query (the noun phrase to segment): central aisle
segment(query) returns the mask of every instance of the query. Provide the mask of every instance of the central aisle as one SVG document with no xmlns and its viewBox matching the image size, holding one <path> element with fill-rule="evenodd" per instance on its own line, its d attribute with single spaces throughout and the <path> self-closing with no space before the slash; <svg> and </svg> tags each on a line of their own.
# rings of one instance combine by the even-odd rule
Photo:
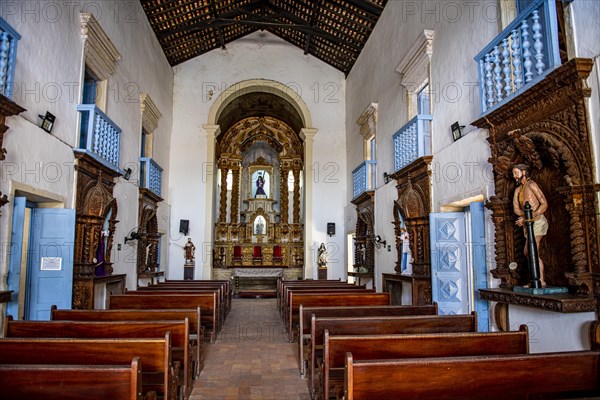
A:
<svg viewBox="0 0 600 400">
<path fill-rule="evenodd" d="M 276 307 L 276 299 L 233 299 L 232 308 L 215 344 L 206 343 L 205 365 L 199 379 L 195 382 L 190 400 L 310 400 L 307 381 L 301 378 L 298 369 L 298 343 L 289 343 Z"/>
</svg>

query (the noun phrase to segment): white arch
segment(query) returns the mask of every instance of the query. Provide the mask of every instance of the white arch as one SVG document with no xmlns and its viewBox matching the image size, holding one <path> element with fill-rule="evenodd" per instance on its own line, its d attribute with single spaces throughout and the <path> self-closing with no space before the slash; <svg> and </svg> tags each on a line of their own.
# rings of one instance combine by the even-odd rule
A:
<svg viewBox="0 0 600 400">
<path fill-rule="evenodd" d="M 260 79 L 253 79 L 235 83 L 225 90 L 215 101 L 209 111 L 207 122 L 203 127 L 207 136 L 207 158 L 210 162 L 215 160 L 215 141 L 220 132 L 219 119 L 224 109 L 237 98 L 243 95 L 255 92 L 269 93 L 278 96 L 287 101 L 292 105 L 302 119 L 303 127 L 299 133 L 304 142 L 304 173 L 313 163 L 313 154 L 314 138 L 318 130 L 313 128 L 311 115 L 306 104 L 298 93 L 288 86 L 276 81 Z M 313 211 L 312 207 L 313 191 L 312 179 L 304 179 L 304 278 L 316 278 L 316 269 L 311 256 L 311 246 L 313 242 Z M 205 239 L 214 238 L 212 234 L 214 230 L 213 211 L 213 204 L 215 185 L 216 168 L 215 173 L 207 176 L 206 189 L 207 222 L 205 226 Z M 204 262 L 202 268 L 202 277 L 212 277 L 211 262 Z"/>
<path fill-rule="evenodd" d="M 217 125 L 220 116 L 223 110 L 233 101 L 240 96 L 255 92 L 259 92 L 270 93 L 280 97 L 290 103 L 298 113 L 302 120 L 304 128 L 312 128 L 312 119 L 309 111 L 301 96 L 288 86 L 273 80 L 254 79 L 239 82 L 232 85 L 224 91 L 214 102 L 209 111 L 207 125 Z"/>
</svg>

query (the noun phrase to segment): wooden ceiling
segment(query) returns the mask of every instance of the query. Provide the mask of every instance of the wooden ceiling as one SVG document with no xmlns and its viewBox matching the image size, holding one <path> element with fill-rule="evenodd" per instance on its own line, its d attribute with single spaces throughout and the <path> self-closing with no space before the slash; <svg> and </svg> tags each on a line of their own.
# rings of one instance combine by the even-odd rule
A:
<svg viewBox="0 0 600 400">
<path fill-rule="evenodd" d="M 302 49 L 305 54 L 310 54 L 341 71 L 347 75 L 358 57 L 388 0 L 187 0 L 140 0 L 144 10 L 169 62 L 173 66 L 217 48 L 224 48 L 228 43 L 259 30 L 265 30 Z"/>
</svg>

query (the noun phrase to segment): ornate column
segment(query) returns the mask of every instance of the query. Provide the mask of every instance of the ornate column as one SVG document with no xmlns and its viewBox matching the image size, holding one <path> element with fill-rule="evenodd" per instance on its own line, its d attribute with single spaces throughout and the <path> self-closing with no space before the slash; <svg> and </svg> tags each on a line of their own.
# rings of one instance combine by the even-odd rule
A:
<svg viewBox="0 0 600 400">
<path fill-rule="evenodd" d="M 289 166 L 289 162 L 281 160 L 280 169 L 280 188 L 281 224 L 289 224 L 289 200 L 288 193 L 289 195 L 288 184 Z"/>
<path fill-rule="evenodd" d="M 232 225 L 238 223 L 239 217 L 239 200 L 240 192 L 239 194 L 240 182 L 240 178 L 241 168 L 237 162 L 231 166 L 233 178 L 232 186 L 232 190 L 230 210 L 230 221 Z"/>
<path fill-rule="evenodd" d="M 296 224 L 300 223 L 300 168 L 296 165 L 293 170 L 294 180 L 293 204 L 293 223 Z"/>
<path fill-rule="evenodd" d="M 228 164 L 228 160 L 222 159 L 220 163 L 219 167 L 221 174 L 221 188 L 219 206 L 219 223 L 224 224 L 226 223 L 227 211 L 227 175 L 229 168 Z"/>
</svg>

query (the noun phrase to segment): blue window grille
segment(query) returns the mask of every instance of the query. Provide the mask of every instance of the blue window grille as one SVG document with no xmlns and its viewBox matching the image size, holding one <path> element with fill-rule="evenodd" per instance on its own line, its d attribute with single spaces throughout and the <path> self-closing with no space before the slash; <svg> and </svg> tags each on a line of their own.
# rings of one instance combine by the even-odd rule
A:
<svg viewBox="0 0 600 400">
<path fill-rule="evenodd" d="M 141 169 L 140 178 L 140 187 L 143 188 L 148 189 L 158 196 L 162 195 L 161 194 L 162 180 L 162 173 L 163 169 L 151 158 L 145 157 L 141 157 L 140 160 Z"/>
<path fill-rule="evenodd" d="M 121 129 L 105 114 L 97 107 L 93 104 L 81 104 L 77 106 L 77 110 L 82 113 L 82 120 L 87 123 L 82 123 L 80 135 L 80 148 L 92 154 L 105 163 L 114 169 L 119 169 L 120 147 L 120 139 Z"/>
<path fill-rule="evenodd" d="M 21 38 L 17 31 L 12 28 L 5 20 L 0 17 L 0 93 L 11 100 L 12 98 L 14 90 L 14 75 L 16 63 L 16 59 L 18 42 Z"/>
<path fill-rule="evenodd" d="M 394 160 L 394 171 L 398 171 L 423 156 L 430 155 L 431 151 L 431 122 L 433 118 L 431 115 L 420 114 L 414 117 L 397 132 L 393 136 Z"/>
<path fill-rule="evenodd" d="M 489 112 L 513 98 L 538 82 L 547 74 L 561 64 L 559 50 L 557 17 L 555 0 L 534 0 L 525 9 L 520 10 L 518 17 L 511 23 L 474 58 L 478 64 L 480 97 L 481 101 L 480 105 L 482 114 Z"/>
<path fill-rule="evenodd" d="M 377 162 L 368 160 L 361 163 L 358 167 L 353 170 L 353 198 L 355 198 L 367 191 L 374 190 L 376 185 L 376 166 Z"/>
</svg>

